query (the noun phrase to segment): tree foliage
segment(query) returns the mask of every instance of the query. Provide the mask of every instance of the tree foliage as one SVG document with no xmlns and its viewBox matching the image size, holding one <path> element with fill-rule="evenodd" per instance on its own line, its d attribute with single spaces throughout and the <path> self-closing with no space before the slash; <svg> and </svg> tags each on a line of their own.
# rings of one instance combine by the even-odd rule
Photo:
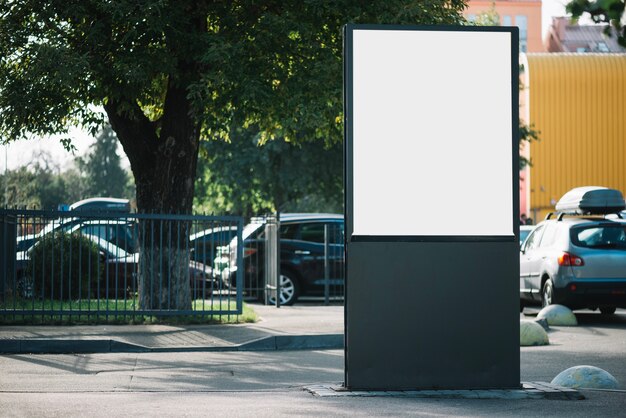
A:
<svg viewBox="0 0 626 418">
<path fill-rule="evenodd" d="M 76 159 L 76 164 L 84 180 L 84 187 L 83 194 L 87 197 L 101 196 L 102 197 L 119 197 L 132 198 L 132 193 L 131 180 L 126 170 L 121 167 L 121 158 L 117 152 L 119 143 L 115 134 L 110 125 L 106 124 L 103 129 L 98 135 L 95 142 L 91 147 L 90 152 L 85 156 Z"/>
<path fill-rule="evenodd" d="M 29 258 L 26 271 L 28 279 L 34 286 L 34 296 L 54 300 L 73 300 L 90 297 L 98 285 L 98 279 L 104 276 L 104 263 L 100 256 L 98 246 L 90 239 L 79 233 L 54 232 L 39 239 L 29 252 Z"/>
<path fill-rule="evenodd" d="M 141 195 L 144 187 L 165 188 L 150 175 L 181 153 L 194 154 L 194 147 L 187 149 L 177 147 L 179 142 L 228 136 L 232 120 L 236 116 L 247 126 L 252 123 L 259 127 L 263 141 L 279 137 L 294 143 L 318 138 L 331 143 L 341 141 L 341 82 L 342 26 L 347 23 L 376 23 L 449 24 L 462 23 L 463 0 L 360 2 L 344 0 L 312 0 L 300 2 L 237 0 L 227 2 L 147 0 L 121 0 L 110 2 L 82 0 L 0 0 L 0 112 L 5 116 L 0 123 L 0 133 L 5 140 L 64 132 L 72 125 L 81 125 L 95 132 L 104 121 L 93 105 L 103 105 L 128 155 Z M 186 138 L 176 138 L 173 127 L 183 125 L 187 123 Z M 140 207 L 157 204 L 153 199 L 138 197 Z M 159 197 L 172 190 L 151 190 Z M 164 159 L 150 157 L 159 153 L 166 154 Z M 187 155 L 186 165 L 196 157 Z"/>
<path fill-rule="evenodd" d="M 608 24 L 604 31 L 607 36 L 617 36 L 618 43 L 626 49 L 626 27 L 624 24 L 625 0 L 597 0 L 593 1 L 587 0 L 571 0 L 566 6 L 567 12 L 571 14 L 574 19 L 580 18 L 584 13 L 588 13 L 594 22 Z"/>
<path fill-rule="evenodd" d="M 498 26 L 500 23 L 500 18 L 499 14 L 496 9 L 495 4 L 495 0 L 487 10 L 483 12 L 478 14 L 473 21 L 473 23 L 479 26 Z"/>
<path fill-rule="evenodd" d="M 341 143 L 326 144 L 322 141 L 317 141 L 294 144 L 281 138 L 261 143 L 261 135 L 254 129 L 238 129 L 231 142 L 209 141 L 202 144 L 201 157 L 199 164 L 199 175 L 196 182 L 195 207 L 198 211 L 212 213 L 233 213 L 249 217 L 266 212 L 284 211 L 328 211 L 338 212 L 342 210 L 343 190 L 342 178 L 343 156 Z"/>
<path fill-rule="evenodd" d="M 132 181 L 129 175 L 120 165 L 120 157 L 116 154 L 117 140 L 110 130 L 105 134 L 113 137 L 95 143 L 90 153 L 83 157 L 77 157 L 74 165 L 63 170 L 54 162 L 51 155 L 44 151 L 37 155 L 33 155 L 32 161 L 27 165 L 0 174 L 0 190 L 2 204 L 12 207 L 50 209 L 56 209 L 62 204 L 69 204 L 89 197 L 106 196 L 132 198 Z"/>
<path fill-rule="evenodd" d="M 4 196 L 3 203 L 11 207 L 29 208 L 56 209 L 59 204 L 72 202 L 83 198 L 83 179 L 75 168 L 61 172 L 59 167 L 51 162 L 51 156 L 44 152 L 34 159 L 31 164 L 0 174 L 0 184 L 4 187 L 1 191 Z"/>
<path fill-rule="evenodd" d="M 533 141 L 537 141 L 541 138 L 539 136 L 540 132 L 535 129 L 534 125 L 527 125 L 520 121 L 519 140 L 519 148 L 521 152 L 525 146 Z M 520 154 L 519 159 L 519 169 L 522 170 L 526 167 L 532 164 L 531 160 L 527 158 L 522 154 Z"/>
</svg>

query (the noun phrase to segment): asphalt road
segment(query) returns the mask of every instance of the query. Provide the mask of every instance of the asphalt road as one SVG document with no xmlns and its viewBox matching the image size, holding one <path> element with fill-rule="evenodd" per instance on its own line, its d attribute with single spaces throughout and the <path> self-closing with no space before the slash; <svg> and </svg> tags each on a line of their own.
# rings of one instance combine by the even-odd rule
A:
<svg viewBox="0 0 626 418">
<path fill-rule="evenodd" d="M 581 326 L 573 328 L 553 327 L 549 334 L 551 346 L 521 348 L 521 377 L 523 381 L 549 381 L 561 371 L 572 366 L 586 364 L 600 367 L 608 371 L 620 381 L 624 391 L 600 391 L 582 390 L 586 400 L 498 400 L 401 398 L 385 397 L 363 398 L 356 397 L 322 398 L 311 395 L 302 388 L 309 385 L 341 382 L 343 378 L 343 350 L 200 353 L 138 353 L 75 355 L 16 355 L 0 356 L 0 417 L 135 416 L 251 416 L 260 417 L 293 416 L 400 416 L 587 417 L 626 417 L 626 312 L 621 311 L 608 319 L 596 313 L 577 313 Z"/>
</svg>

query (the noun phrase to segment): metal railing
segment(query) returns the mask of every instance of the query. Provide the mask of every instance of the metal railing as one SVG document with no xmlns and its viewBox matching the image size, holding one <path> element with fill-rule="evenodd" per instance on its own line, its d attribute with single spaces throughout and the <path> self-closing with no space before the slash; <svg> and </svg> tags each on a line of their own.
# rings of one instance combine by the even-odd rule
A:
<svg viewBox="0 0 626 418">
<path fill-rule="evenodd" d="M 158 317 L 187 315 L 207 317 L 241 315 L 243 308 L 241 285 L 230 287 L 212 272 L 217 247 L 228 244 L 235 236 L 241 239 L 243 219 L 238 217 L 144 214 L 117 212 L 13 210 L 0 210 L 0 320 L 14 320 L 19 317 L 38 317 L 62 321 L 68 318 L 92 321 L 126 320 L 141 316 L 154 316 Z"/>
</svg>

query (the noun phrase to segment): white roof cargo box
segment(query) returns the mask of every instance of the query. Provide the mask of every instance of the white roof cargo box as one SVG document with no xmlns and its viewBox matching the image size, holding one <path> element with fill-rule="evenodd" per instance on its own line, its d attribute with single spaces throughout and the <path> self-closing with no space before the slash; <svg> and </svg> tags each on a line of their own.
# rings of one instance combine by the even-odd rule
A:
<svg viewBox="0 0 626 418">
<path fill-rule="evenodd" d="M 581 187 L 575 188 L 563 195 L 556 205 L 556 210 L 559 212 L 573 214 L 603 214 L 616 213 L 625 209 L 626 205 L 622 193 L 618 190 L 595 186 Z"/>
</svg>

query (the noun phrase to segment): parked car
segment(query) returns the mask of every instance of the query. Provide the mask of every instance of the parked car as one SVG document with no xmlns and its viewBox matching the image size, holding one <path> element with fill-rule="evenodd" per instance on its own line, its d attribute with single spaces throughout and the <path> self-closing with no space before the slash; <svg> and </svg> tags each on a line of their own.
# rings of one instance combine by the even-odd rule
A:
<svg viewBox="0 0 626 418">
<path fill-rule="evenodd" d="M 123 219 L 97 219 L 95 220 L 83 220 L 70 227 L 65 227 L 61 230 L 68 232 L 74 232 L 79 231 L 83 234 L 99 237 L 107 241 L 129 253 L 134 253 L 138 251 L 138 228 L 136 220 L 132 219 L 125 220 Z"/>
<path fill-rule="evenodd" d="M 57 230 L 66 231 L 70 230 L 76 225 L 86 222 L 86 218 L 68 216 L 54 219 L 47 223 L 39 232 L 18 236 L 16 246 L 17 258 L 25 258 L 18 253 L 27 251 L 34 243 L 45 235 Z M 130 213 L 130 203 L 128 199 L 96 197 L 82 200 L 71 204 L 68 208 L 69 211 L 82 212 L 88 211 L 93 212 Z M 133 248 L 124 248 L 132 252 Z M 33 229 L 38 225 L 32 224 Z M 90 220 L 92 223 L 97 221 Z M 101 221 L 105 223 L 110 221 Z"/>
<path fill-rule="evenodd" d="M 79 233 L 96 245 L 100 263 L 104 264 L 103 272 L 96 277 L 85 278 L 86 282 L 90 283 L 95 297 L 121 299 L 132 298 L 138 290 L 139 252 L 130 252 L 115 244 L 105 236 L 98 234 L 104 230 L 101 224 L 93 223 L 91 224 L 77 225 L 67 233 Z M 189 260 L 189 275 L 192 299 L 202 299 L 210 297 L 211 291 L 218 290 L 214 283 L 214 277 L 211 267 L 200 262 Z M 19 265 L 17 273 L 18 289 L 22 297 L 34 297 L 33 290 L 43 279 L 39 277 L 27 277 L 27 268 L 33 248 L 41 244 L 45 241 L 38 241 L 30 250 L 20 253 Z M 81 259 L 82 263 L 89 264 L 97 262 L 89 256 L 89 253 L 75 255 L 75 259 Z"/>
<path fill-rule="evenodd" d="M 83 211 L 106 212 L 130 212 L 130 201 L 127 199 L 103 197 L 95 197 L 82 200 L 74 203 L 69 206 L 69 211 Z"/>
<path fill-rule="evenodd" d="M 105 263 L 104 276 L 100 278 L 99 288 L 101 297 L 117 298 L 132 297 L 138 289 L 137 279 L 138 275 L 139 253 L 130 253 L 98 235 L 84 235 L 97 244 L 100 254 L 101 260 Z M 208 266 L 197 261 L 189 260 L 189 275 L 192 299 L 200 299 L 209 298 L 211 292 L 214 288 L 212 269 Z"/>
<path fill-rule="evenodd" d="M 237 226 L 221 226 L 219 227 L 209 228 L 191 235 L 189 239 L 190 258 L 195 261 L 201 262 L 207 265 L 211 265 L 216 256 L 216 249 L 219 247 L 224 246 L 230 243 L 237 233 Z"/>
<path fill-rule="evenodd" d="M 521 246 L 530 233 L 535 227 L 534 225 L 522 225 L 521 224 L 519 233 L 520 235 L 519 243 L 521 248 Z"/>
<path fill-rule="evenodd" d="M 626 308 L 626 221 L 619 213 L 624 207 L 624 200 L 620 191 L 605 188 L 587 187 L 574 189 L 563 196 L 556 207 L 559 212 L 550 215 L 534 229 L 522 245 L 520 253 L 520 308 L 532 304 L 548 305 L 553 303 L 565 305 L 573 309 L 589 308 L 594 309 L 599 308 L 602 314 L 613 314 L 617 307 Z"/>
<path fill-rule="evenodd" d="M 137 251 L 137 225 L 135 220 L 94 219 L 73 218 L 63 218 L 49 223 L 38 233 L 17 237 L 16 266 L 17 275 L 20 276 L 26 267 L 29 257 L 29 250 L 40 241 L 58 231 L 66 232 L 70 233 L 78 231 L 86 235 L 91 235 L 100 237 L 110 242 L 120 248 L 129 253 L 133 253 Z"/>
<path fill-rule="evenodd" d="M 328 285 L 335 287 L 344 285 L 344 222 L 342 214 L 280 214 L 280 303 L 284 305 L 293 304 L 301 296 L 317 296 L 324 295 L 326 280 L 325 273 L 329 271 Z M 244 245 L 243 252 L 244 282 L 243 287 L 249 296 L 262 297 L 265 283 L 264 277 L 265 265 L 265 220 L 256 220 L 246 226 L 242 234 Z M 214 268 L 226 285 L 232 288 L 236 287 L 237 263 L 237 238 L 234 238 L 227 247 L 221 247 L 214 263 Z M 325 230 L 328 238 L 328 267 L 325 266 Z"/>
</svg>

